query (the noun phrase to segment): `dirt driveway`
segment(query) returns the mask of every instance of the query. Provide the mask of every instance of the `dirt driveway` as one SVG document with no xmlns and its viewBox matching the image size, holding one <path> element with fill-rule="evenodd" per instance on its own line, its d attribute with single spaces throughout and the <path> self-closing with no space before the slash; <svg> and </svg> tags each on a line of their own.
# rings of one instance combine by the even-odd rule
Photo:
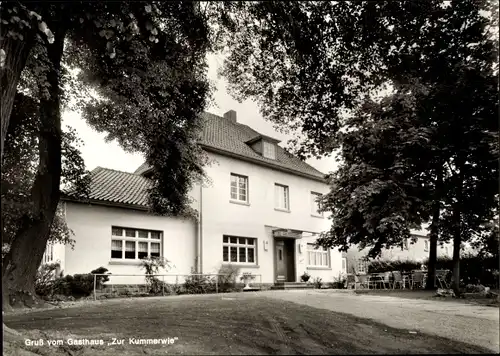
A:
<svg viewBox="0 0 500 356">
<path fill-rule="evenodd" d="M 329 310 L 338 298 L 320 294 L 311 294 L 301 291 L 301 293 L 285 292 L 241 293 L 235 294 L 111 300 L 61 309 L 44 310 L 14 315 L 5 315 L 5 325 L 21 332 L 32 341 L 42 338 L 45 342 L 42 346 L 22 346 L 41 355 L 114 355 L 217 354 L 382 354 L 449 353 L 490 353 L 488 349 L 438 336 L 421 333 L 412 333 L 348 314 Z M 84 343 L 93 340 L 103 340 L 104 344 L 95 346 L 68 345 L 70 340 Z M 48 346 L 47 340 L 62 340 L 63 346 Z M 349 308 L 359 307 L 359 299 L 354 299 Z M 123 344 L 112 344 L 114 339 L 123 340 Z M 151 344 L 141 345 L 142 340 Z"/>
<path fill-rule="evenodd" d="M 373 320 L 395 328 L 427 333 L 487 348 L 496 353 L 500 353 L 499 308 L 473 305 L 450 301 L 437 301 L 408 299 L 385 296 L 369 295 L 358 295 L 347 291 L 323 290 L 298 290 L 285 292 L 279 291 L 273 291 L 265 292 L 266 297 L 293 302 L 337 312 L 344 312 L 359 317 Z"/>
</svg>

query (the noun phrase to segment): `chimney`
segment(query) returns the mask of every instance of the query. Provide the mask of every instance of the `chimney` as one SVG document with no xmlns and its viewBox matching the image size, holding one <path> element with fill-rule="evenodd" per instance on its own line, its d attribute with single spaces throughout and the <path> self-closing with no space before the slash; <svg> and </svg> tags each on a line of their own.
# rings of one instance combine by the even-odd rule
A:
<svg viewBox="0 0 500 356">
<path fill-rule="evenodd" d="M 223 115 L 223 117 L 227 119 L 234 123 L 237 123 L 237 115 L 236 111 L 232 110 L 230 110 Z"/>
</svg>

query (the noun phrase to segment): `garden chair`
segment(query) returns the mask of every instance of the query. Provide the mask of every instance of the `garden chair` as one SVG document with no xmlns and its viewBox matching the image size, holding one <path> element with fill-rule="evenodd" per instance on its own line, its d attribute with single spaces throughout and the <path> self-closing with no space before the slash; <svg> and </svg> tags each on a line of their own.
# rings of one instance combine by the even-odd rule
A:
<svg viewBox="0 0 500 356">
<path fill-rule="evenodd" d="M 385 272 L 383 275 L 383 279 L 384 287 L 385 289 L 387 285 L 389 287 L 387 288 L 392 288 L 393 279 L 392 272 Z"/>
<path fill-rule="evenodd" d="M 366 275 L 358 275 L 360 276 L 355 276 L 356 280 L 356 286 L 358 286 L 362 288 L 366 288 L 365 287 L 369 289 L 369 285 L 368 276 Z"/>
<path fill-rule="evenodd" d="M 421 271 L 415 271 L 412 273 L 411 284 L 411 289 L 413 289 L 417 287 L 420 288 L 422 288 L 424 284 L 423 285 L 424 279 L 424 273 Z"/>
<path fill-rule="evenodd" d="M 437 283 L 439 283 L 440 288 L 445 289 L 449 289 L 449 285 L 447 281 L 448 270 L 436 270 L 435 272 L 435 276 Z"/>
<path fill-rule="evenodd" d="M 398 284 L 399 286 L 399 287 L 404 289 L 404 286 L 403 279 L 402 275 L 400 271 L 396 271 L 392 272 L 394 278 L 393 283 L 393 289 L 395 289 Z"/>
</svg>

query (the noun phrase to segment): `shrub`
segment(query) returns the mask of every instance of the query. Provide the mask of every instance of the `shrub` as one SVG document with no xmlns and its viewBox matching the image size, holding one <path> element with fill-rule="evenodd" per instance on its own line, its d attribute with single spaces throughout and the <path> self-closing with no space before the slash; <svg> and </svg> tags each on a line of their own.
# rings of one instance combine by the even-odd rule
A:
<svg viewBox="0 0 500 356">
<path fill-rule="evenodd" d="M 380 273 L 394 271 L 409 272 L 413 270 L 419 270 L 422 264 L 419 262 L 407 259 L 408 260 L 374 260 L 369 263 L 368 268 L 368 273 Z"/>
<path fill-rule="evenodd" d="M 318 277 L 316 277 L 315 279 L 314 277 L 313 283 L 315 287 L 315 288 L 320 289 L 321 289 L 323 284 L 322 282 L 322 278 Z"/>
<path fill-rule="evenodd" d="M 346 282 L 347 282 L 346 278 L 339 274 L 339 275 L 336 279 L 334 276 L 334 280 L 328 284 L 330 288 L 335 289 L 345 289 L 346 287 Z"/>
<path fill-rule="evenodd" d="M 43 297 L 50 296 L 53 294 L 54 282 L 56 275 L 56 270 L 60 267 L 59 263 L 53 263 L 51 264 L 43 264 L 38 270 L 36 275 L 35 284 L 35 290 L 36 294 Z"/>
<path fill-rule="evenodd" d="M 469 253 L 461 256 L 460 263 L 460 274 L 461 280 L 460 282 L 461 286 L 482 284 L 491 288 L 498 288 L 499 281 L 498 274 L 498 269 L 499 263 L 498 256 L 485 256 Z M 443 269 L 453 271 L 453 262 L 451 258 L 441 256 L 437 258 L 436 265 L 437 270 Z M 428 265 L 428 260 L 426 260 L 424 264 Z"/>
<path fill-rule="evenodd" d="M 311 276 L 306 272 L 304 272 L 301 276 L 301 278 L 300 276 L 302 282 L 308 282 L 308 280 L 309 280 Z"/>
<path fill-rule="evenodd" d="M 217 279 L 218 289 L 219 292 L 230 292 L 236 289 L 237 278 L 240 273 L 240 268 L 230 264 L 228 265 L 224 265 L 219 268 L 218 273 Z"/>
<path fill-rule="evenodd" d="M 209 276 L 205 275 L 199 275 L 191 268 L 191 275 L 186 278 L 184 284 L 184 288 L 186 293 L 191 294 L 199 294 L 210 293 L 215 291 L 215 283 L 214 279 Z"/>
<path fill-rule="evenodd" d="M 99 275 L 101 276 L 96 276 L 96 284 L 97 288 L 102 288 L 104 284 L 105 283 L 109 281 L 109 277 L 106 275 Z M 91 274 L 106 274 L 104 273 L 111 274 L 106 272 L 109 270 L 103 267 L 100 267 L 96 269 L 92 271 L 91 270 Z"/>
<path fill-rule="evenodd" d="M 160 267 L 167 270 L 171 269 L 170 262 L 166 259 L 158 257 L 150 257 L 141 260 L 140 267 L 145 270 L 145 275 L 146 283 L 151 294 L 157 294 L 161 293 L 164 287 L 164 283 L 155 276 L 154 275 L 159 273 Z"/>
</svg>

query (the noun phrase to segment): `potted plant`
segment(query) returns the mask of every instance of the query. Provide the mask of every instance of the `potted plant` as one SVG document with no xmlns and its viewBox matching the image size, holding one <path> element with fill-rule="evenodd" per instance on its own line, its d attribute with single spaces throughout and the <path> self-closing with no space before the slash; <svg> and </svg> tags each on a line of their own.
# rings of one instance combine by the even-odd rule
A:
<svg viewBox="0 0 500 356">
<path fill-rule="evenodd" d="M 255 276 L 253 275 L 249 272 L 244 272 L 240 279 L 241 280 L 245 283 L 245 287 L 243 289 L 245 290 L 252 289 L 251 285 L 250 287 L 250 282 L 255 279 Z"/>
<path fill-rule="evenodd" d="M 302 282 L 306 282 L 307 283 L 311 276 L 306 272 L 304 272 L 301 277 Z"/>
</svg>

